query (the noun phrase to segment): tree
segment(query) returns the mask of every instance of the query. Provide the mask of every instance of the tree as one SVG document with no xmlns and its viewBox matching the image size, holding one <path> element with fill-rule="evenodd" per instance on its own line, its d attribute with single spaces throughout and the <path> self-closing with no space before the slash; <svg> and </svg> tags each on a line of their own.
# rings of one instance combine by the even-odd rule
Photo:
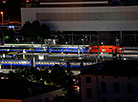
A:
<svg viewBox="0 0 138 102">
<path fill-rule="evenodd" d="M 21 31 L 21 34 L 26 37 L 32 37 L 36 36 L 35 31 L 34 31 L 31 23 L 29 22 L 25 22 L 25 23 Z"/>
<path fill-rule="evenodd" d="M 59 81 L 59 79 L 63 81 L 61 82 L 65 83 L 61 85 L 64 85 L 62 87 L 64 88 L 63 93 L 64 91 L 64 96 L 58 96 L 54 97 L 54 102 L 71 102 L 71 101 L 75 102 L 73 101 L 77 102 L 81 102 L 80 96 L 77 94 L 75 94 L 75 91 L 73 87 L 74 83 L 73 80 L 74 76 L 72 72 L 71 71 L 67 71 L 67 73 L 63 72 L 65 71 L 63 71 L 64 69 L 58 65 L 55 65 L 51 71 L 52 75 L 53 73 L 54 75 L 53 79 L 50 80 L 57 82 L 58 79 Z M 67 66 L 70 67 L 70 65 Z M 60 80 L 59 82 L 61 83 Z M 65 73 L 65 75 L 63 74 Z"/>
<path fill-rule="evenodd" d="M 14 41 L 15 32 L 11 29 L 4 29 L 0 31 L 0 41 L 2 41 L 2 40 L 6 42 L 7 43 L 13 43 Z"/>
<path fill-rule="evenodd" d="M 50 78 L 52 82 L 56 85 L 62 86 L 62 88 L 65 83 L 66 78 L 65 80 L 65 78 L 66 74 L 64 69 L 62 69 L 64 68 L 59 65 L 55 65 L 51 70 Z"/>
<path fill-rule="evenodd" d="M 46 38 L 50 38 L 50 31 L 49 27 L 45 24 L 42 24 L 41 28 L 40 37 Z"/>
<path fill-rule="evenodd" d="M 39 21 L 33 21 L 32 23 L 28 22 L 25 22 L 25 23 L 21 31 L 21 34 L 26 37 L 34 38 L 34 37 L 38 39 L 36 40 L 40 40 L 39 41 L 45 38 L 49 38 L 50 37 L 49 33 L 50 35 L 49 31 L 49 27 L 45 24 L 41 25 Z"/>
</svg>

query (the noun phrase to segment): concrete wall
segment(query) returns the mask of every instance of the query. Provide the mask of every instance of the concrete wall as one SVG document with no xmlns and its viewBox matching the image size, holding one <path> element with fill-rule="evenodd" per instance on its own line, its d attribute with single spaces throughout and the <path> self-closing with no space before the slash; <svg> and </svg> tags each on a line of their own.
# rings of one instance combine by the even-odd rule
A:
<svg viewBox="0 0 138 102">
<path fill-rule="evenodd" d="M 111 7 L 104 6 L 106 7 L 60 7 L 38 8 L 21 8 L 21 12 L 22 26 L 26 21 L 30 21 L 31 22 L 35 20 L 39 20 L 41 23 L 45 23 L 49 26 L 51 30 L 68 31 L 137 31 L 138 29 L 138 6 L 117 6 Z"/>
</svg>

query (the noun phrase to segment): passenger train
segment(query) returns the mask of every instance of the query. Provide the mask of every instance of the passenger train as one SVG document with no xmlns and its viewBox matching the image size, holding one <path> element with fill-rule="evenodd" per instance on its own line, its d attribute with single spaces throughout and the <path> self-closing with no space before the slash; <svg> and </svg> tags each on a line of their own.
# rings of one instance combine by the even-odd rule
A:
<svg viewBox="0 0 138 102">
<path fill-rule="evenodd" d="M 0 60 L 0 65 L 3 66 L 19 66 L 32 67 L 33 66 L 32 61 L 22 60 Z M 36 61 L 35 63 L 35 67 L 53 67 L 55 65 L 59 65 L 63 67 L 63 68 L 67 68 L 68 66 L 68 62 L 58 61 Z M 81 62 L 71 62 L 69 63 L 71 68 L 77 68 L 81 67 Z M 83 62 L 83 66 L 86 66 L 94 64 L 93 62 Z"/>
<path fill-rule="evenodd" d="M 115 53 L 121 53 L 121 55 L 124 51 L 124 48 L 120 46 L 106 45 L 102 45 L 96 46 L 98 45 L 92 45 L 91 47 L 91 45 L 87 47 L 38 47 L 34 48 L 30 47 L 0 47 L 0 52 L 13 52 L 28 53 L 43 53 L 41 52 L 46 53 L 99 53 L 97 52 L 106 53 L 113 53 L 117 52 Z"/>
</svg>

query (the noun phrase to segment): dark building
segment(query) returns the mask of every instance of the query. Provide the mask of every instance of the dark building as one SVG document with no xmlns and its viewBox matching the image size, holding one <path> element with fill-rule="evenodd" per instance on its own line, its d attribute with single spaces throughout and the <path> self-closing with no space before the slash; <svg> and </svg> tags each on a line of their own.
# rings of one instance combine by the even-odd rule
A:
<svg viewBox="0 0 138 102">
<path fill-rule="evenodd" d="M 82 102 L 137 102 L 138 100 L 138 61 L 134 61 L 114 60 L 113 61 L 109 61 L 101 63 L 91 66 L 88 67 L 90 68 L 85 68 L 81 70 L 81 75 L 80 73 L 81 81 L 81 86 Z"/>
</svg>

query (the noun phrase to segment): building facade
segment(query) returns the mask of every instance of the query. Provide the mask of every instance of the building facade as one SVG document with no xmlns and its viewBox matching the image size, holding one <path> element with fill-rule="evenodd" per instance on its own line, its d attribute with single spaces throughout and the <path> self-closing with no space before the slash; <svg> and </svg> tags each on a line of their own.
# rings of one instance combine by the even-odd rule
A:
<svg viewBox="0 0 138 102">
<path fill-rule="evenodd" d="M 105 44 L 115 44 L 116 40 L 119 39 L 121 45 L 128 45 L 133 46 L 138 44 L 138 16 L 137 14 L 138 10 L 138 6 L 93 6 L 94 2 L 69 2 L 68 6 L 65 2 L 57 3 L 53 2 L 51 4 L 51 2 L 44 6 L 46 7 L 41 7 L 21 8 L 21 15 L 22 25 L 24 25 L 26 21 L 34 22 L 32 21 L 37 20 L 42 24 L 47 24 L 49 27 L 51 31 L 55 31 L 55 32 L 59 31 L 62 34 L 69 34 L 71 37 L 73 33 L 73 36 L 78 35 L 83 35 L 81 36 L 87 35 L 88 40 L 87 38 L 89 44 L 92 44 L 96 42 L 105 42 Z M 80 41 L 76 41 L 77 39 L 74 38 L 74 41 L 78 42 Z M 80 37 L 78 40 L 80 40 L 84 37 Z M 71 5 L 77 5 L 75 6 L 69 6 Z M 105 2 L 109 3 L 106 1 L 105 1 Z M 79 3 L 81 4 L 76 4 Z"/>
<path fill-rule="evenodd" d="M 121 71 L 120 72 L 121 68 L 124 70 L 125 70 L 126 66 L 124 65 L 125 68 L 123 68 L 119 66 L 120 64 L 117 66 L 119 67 L 115 69 L 111 66 L 115 64 L 108 63 L 110 67 L 111 70 L 109 70 L 103 65 L 98 66 L 96 69 L 90 71 L 90 68 L 88 72 L 87 69 L 84 69 L 84 72 L 83 70 L 80 76 L 81 78 L 81 90 L 82 102 L 137 102 L 138 100 L 138 79 L 137 75 L 134 75 L 137 73 L 133 73 L 133 75 L 130 74 L 132 74 L 131 70 L 129 74 L 128 70 L 124 71 L 125 72 Z M 105 67 L 102 71 L 103 66 Z M 120 63 L 121 62 L 116 62 L 119 63 Z M 130 62 L 125 62 L 128 63 Z M 128 64 L 127 65 L 130 67 Z M 133 69 L 132 66 L 131 68 Z M 134 70 L 137 71 L 138 71 L 138 70 Z M 98 71 L 95 71 L 96 70 Z"/>
</svg>

